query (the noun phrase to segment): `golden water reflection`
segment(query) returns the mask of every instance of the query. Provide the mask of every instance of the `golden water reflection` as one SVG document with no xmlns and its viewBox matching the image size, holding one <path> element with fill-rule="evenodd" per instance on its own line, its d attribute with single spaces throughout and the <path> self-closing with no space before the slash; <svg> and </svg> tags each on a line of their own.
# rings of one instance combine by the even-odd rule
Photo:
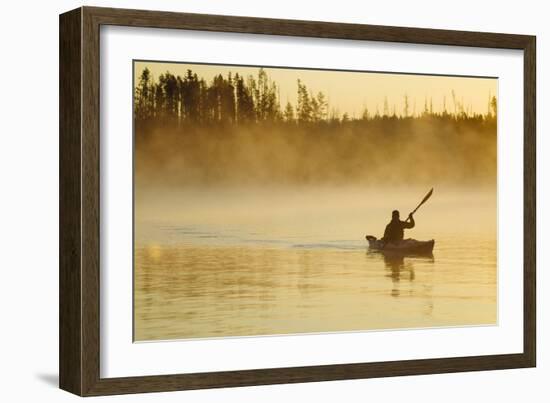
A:
<svg viewBox="0 0 550 403">
<path fill-rule="evenodd" d="M 365 252 L 365 248 L 343 250 L 332 248 L 297 248 L 258 246 L 147 245 L 135 249 L 135 340 L 151 340 L 352 331 L 383 329 L 488 324 L 496 323 L 496 271 L 494 251 L 489 248 L 481 253 L 475 264 L 467 263 L 473 252 L 457 249 L 455 240 L 452 248 L 444 243 L 440 248 L 443 257 L 436 260 L 433 256 L 407 257 Z"/>
</svg>

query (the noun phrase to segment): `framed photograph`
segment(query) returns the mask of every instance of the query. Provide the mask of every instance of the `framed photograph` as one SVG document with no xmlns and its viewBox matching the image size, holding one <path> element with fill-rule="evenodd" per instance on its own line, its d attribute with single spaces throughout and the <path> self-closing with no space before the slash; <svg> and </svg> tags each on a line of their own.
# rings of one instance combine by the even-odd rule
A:
<svg viewBox="0 0 550 403">
<path fill-rule="evenodd" d="M 60 15 L 60 388 L 84 396 L 534 367 L 536 362 L 535 291 L 535 36 L 84 7 Z"/>
</svg>

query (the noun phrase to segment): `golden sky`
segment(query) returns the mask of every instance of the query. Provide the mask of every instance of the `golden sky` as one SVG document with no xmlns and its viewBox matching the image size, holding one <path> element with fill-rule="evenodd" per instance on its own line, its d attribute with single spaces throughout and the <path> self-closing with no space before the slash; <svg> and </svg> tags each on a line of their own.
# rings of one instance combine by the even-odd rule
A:
<svg viewBox="0 0 550 403">
<path fill-rule="evenodd" d="M 397 114 L 403 113 L 405 94 L 409 100 L 409 114 L 423 112 L 425 101 L 432 99 L 434 112 L 441 112 L 445 101 L 447 111 L 454 112 L 452 92 L 454 89 L 455 99 L 473 112 L 486 114 L 488 107 L 488 101 L 491 96 L 497 96 L 498 80 L 494 78 L 439 76 L 386 73 L 311 70 L 291 68 L 263 67 L 269 77 L 278 84 L 282 108 L 288 101 L 296 105 L 297 80 L 299 79 L 315 94 L 321 90 L 329 99 L 329 109 L 336 109 L 340 114 L 347 113 L 351 116 L 360 117 L 366 106 L 372 115 L 378 110 L 382 115 L 386 98 L 389 105 L 389 112 L 392 113 L 394 105 Z M 152 62 L 136 61 L 134 65 L 134 76 L 137 84 L 137 78 L 145 67 L 149 68 L 155 80 L 163 73 L 169 70 L 172 74 L 183 76 L 189 68 L 209 83 L 215 75 L 221 74 L 226 77 L 229 72 L 245 76 L 252 75 L 257 76 L 259 67 L 216 65 L 206 65 L 186 63 Z"/>
</svg>

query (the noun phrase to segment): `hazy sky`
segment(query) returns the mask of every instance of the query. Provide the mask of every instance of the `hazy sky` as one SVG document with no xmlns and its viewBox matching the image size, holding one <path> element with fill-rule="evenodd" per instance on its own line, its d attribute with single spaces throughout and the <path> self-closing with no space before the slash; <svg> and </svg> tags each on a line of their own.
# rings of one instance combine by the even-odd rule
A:
<svg viewBox="0 0 550 403">
<path fill-rule="evenodd" d="M 398 74 L 362 72 L 356 72 L 264 67 L 269 77 L 278 84 L 282 108 L 288 101 L 296 105 L 297 82 L 298 78 L 315 94 L 321 90 L 328 98 L 330 110 L 334 108 L 341 114 L 347 113 L 351 116 L 360 117 L 366 106 L 372 115 L 378 110 L 382 115 L 384 107 L 384 99 L 387 98 L 390 114 L 395 106 L 397 115 L 403 113 L 405 94 L 409 99 L 409 113 L 422 113 L 425 101 L 429 102 L 432 98 L 434 112 L 442 111 L 444 98 L 448 112 L 454 112 L 452 93 L 454 89 L 457 102 L 463 103 L 465 108 L 477 113 L 487 113 L 489 96 L 497 95 L 498 80 L 493 78 L 480 78 Z M 214 75 L 221 74 L 226 77 L 229 72 L 245 76 L 252 75 L 256 77 L 260 67 L 255 67 L 155 62 L 135 62 L 135 82 L 145 67 L 149 68 L 155 80 L 163 73 L 169 70 L 172 74 L 183 76 L 189 68 L 210 83 Z"/>
</svg>

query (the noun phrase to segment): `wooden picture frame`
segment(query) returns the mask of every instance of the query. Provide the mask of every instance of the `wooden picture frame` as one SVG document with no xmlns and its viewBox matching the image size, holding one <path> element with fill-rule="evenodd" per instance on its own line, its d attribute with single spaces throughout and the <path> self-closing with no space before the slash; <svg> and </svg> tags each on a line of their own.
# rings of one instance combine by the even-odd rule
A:
<svg viewBox="0 0 550 403">
<path fill-rule="evenodd" d="M 536 107 L 536 42 L 534 36 L 320 22 L 287 20 L 87 7 L 82 7 L 60 15 L 60 295 L 60 388 L 78 395 L 85 396 L 306 382 L 426 374 L 532 367 L 536 364 L 536 311 L 535 307 L 536 225 L 535 119 Z M 523 353 L 497 355 L 281 368 L 117 378 L 100 378 L 100 282 L 99 269 L 100 225 L 99 118 L 100 108 L 99 53 L 100 25 L 112 25 L 293 36 L 507 49 L 518 49 L 524 51 L 524 258 Z"/>
</svg>

